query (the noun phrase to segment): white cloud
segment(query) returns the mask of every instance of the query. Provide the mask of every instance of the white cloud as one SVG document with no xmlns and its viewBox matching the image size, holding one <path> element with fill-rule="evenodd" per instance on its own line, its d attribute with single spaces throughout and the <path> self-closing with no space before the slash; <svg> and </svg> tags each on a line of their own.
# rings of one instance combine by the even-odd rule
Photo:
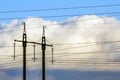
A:
<svg viewBox="0 0 120 80">
<path fill-rule="evenodd" d="M 42 30 L 42 26 L 44 25 L 47 26 L 46 32 L 46 36 L 48 43 L 53 43 L 51 44 L 58 43 L 81 43 L 81 44 L 67 45 L 60 45 L 58 46 L 54 45 L 54 54 L 56 55 L 55 59 L 57 63 L 57 60 L 65 59 L 68 60 L 72 59 L 72 61 L 71 62 L 76 59 L 80 59 L 78 60 L 84 59 L 86 64 L 87 63 L 90 61 L 92 62 L 94 61 L 98 63 L 98 62 L 105 61 L 113 61 L 120 60 L 119 53 L 119 52 L 112 53 L 108 53 L 102 54 L 104 53 L 98 54 L 95 53 L 91 54 L 92 53 L 86 54 L 73 54 L 75 55 L 65 54 L 68 53 L 73 53 L 92 52 L 96 52 L 113 49 L 118 48 L 120 47 L 119 44 L 120 43 L 103 44 L 99 45 L 89 44 L 82 44 L 83 43 L 101 42 L 108 41 L 116 41 L 120 40 L 119 33 L 120 35 L 120 25 L 119 20 L 118 20 L 113 17 L 101 17 L 94 15 L 86 15 L 78 17 L 73 17 L 63 21 L 63 22 L 52 21 L 48 20 L 44 20 L 40 18 L 34 17 L 30 17 L 26 19 L 22 20 L 26 22 L 27 32 L 27 34 L 30 39 L 27 40 L 37 41 L 41 41 Z M 12 45 L 15 38 L 16 39 L 21 39 L 22 41 L 22 30 L 18 30 L 16 31 L 4 32 L 0 34 L 1 39 L 0 41 L 0 45 L 4 46 L 5 45 Z M 13 20 L 12 22 L 8 24 L 4 23 L 1 25 L 2 29 L 1 31 L 5 30 L 11 30 L 22 29 L 23 27 L 21 24 L 21 22 L 17 20 Z M 1 51 L 0 55 L 12 55 L 13 53 L 13 49 L 12 47 L 2 48 L 1 46 L 0 53 Z M 86 69 L 96 69 L 94 68 L 102 70 L 103 69 L 107 70 L 111 70 L 113 66 L 114 65 L 106 66 L 91 66 L 88 68 L 86 65 Z M 17 54 L 22 54 L 22 48 L 17 48 L 16 51 Z M 33 54 L 33 52 L 32 47 L 28 47 L 27 52 L 32 54 Z M 80 65 L 75 65 L 73 64 L 70 68 L 72 67 L 76 67 L 78 68 L 84 63 L 81 63 L 79 62 Z M 40 52 L 41 47 L 37 47 L 36 52 Z M 66 50 L 55 51 L 59 49 L 66 49 Z M 50 53 L 46 55 L 48 56 L 46 57 L 51 57 Z M 32 56 L 27 57 L 30 59 L 34 57 Z M 118 69 L 118 65 L 115 65 L 116 69 Z M 69 49 L 67 50 L 66 48 L 70 48 L 73 47 L 73 49 Z M 65 68 L 68 68 L 70 67 L 68 66 Z M 84 46 L 85 47 L 80 47 L 80 46 Z M 51 67 L 55 66 L 56 69 L 56 66 L 54 65 Z M 56 56 L 59 55 L 58 57 Z"/>
</svg>

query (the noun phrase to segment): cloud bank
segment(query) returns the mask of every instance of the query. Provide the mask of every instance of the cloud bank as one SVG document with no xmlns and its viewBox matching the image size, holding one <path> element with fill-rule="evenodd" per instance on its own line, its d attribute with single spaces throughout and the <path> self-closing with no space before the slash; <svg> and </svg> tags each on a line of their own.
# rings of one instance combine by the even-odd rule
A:
<svg viewBox="0 0 120 80">
<path fill-rule="evenodd" d="M 3 47 L 1 46 L 12 45 L 15 38 L 16 39 L 22 40 L 22 33 L 23 25 L 21 25 L 21 22 L 26 22 L 27 34 L 29 42 L 30 41 L 36 41 L 41 42 L 42 30 L 42 26 L 46 26 L 46 35 L 47 43 L 54 44 L 54 65 L 50 65 L 49 68 L 59 68 L 70 69 L 68 68 L 84 69 L 89 70 L 87 69 L 106 70 L 112 70 L 113 66 L 117 69 L 115 70 L 120 70 L 118 66 L 119 66 L 120 57 L 119 51 L 120 43 L 115 41 L 120 41 L 119 33 L 120 35 L 120 21 L 113 17 L 108 17 L 106 16 L 102 17 L 94 15 L 85 15 L 77 17 L 72 17 L 68 19 L 61 22 L 56 21 L 44 20 L 40 18 L 34 17 L 30 17 L 21 21 L 17 20 L 14 20 L 9 23 L 2 23 L 0 36 L 1 37 L 0 42 L 1 47 L 0 48 L 0 55 L 7 55 L 5 56 L 1 56 L 1 63 L 5 62 L 9 62 L 9 60 L 6 60 L 6 56 L 9 55 L 13 55 L 13 47 Z M 16 50 L 17 57 L 16 58 L 16 62 L 18 61 L 21 63 L 22 59 L 22 47 L 17 47 Z M 32 46 L 28 44 L 27 53 L 27 54 L 32 56 L 27 56 L 27 59 L 32 60 L 33 56 L 33 48 Z M 46 57 L 48 65 L 49 64 L 51 64 L 51 51 L 49 47 L 46 52 Z M 41 48 L 40 46 L 36 46 L 36 52 L 38 60 L 39 62 L 41 59 Z M 7 58 L 13 61 L 13 57 L 8 56 Z M 95 42 L 110 42 L 111 43 L 93 43 Z M 30 62 L 27 64 L 29 65 L 36 64 Z M 17 46 L 21 46 L 21 44 L 17 42 Z M 14 63 L 16 67 L 18 63 L 15 63 Z M 6 66 L 1 64 L 1 68 L 2 66 Z M 22 64 L 19 64 L 19 66 L 22 66 Z M 69 43 L 73 43 L 74 44 L 69 44 Z M 114 41 L 112 42 L 109 41 Z M 80 44 L 75 44 L 78 43 Z"/>
</svg>

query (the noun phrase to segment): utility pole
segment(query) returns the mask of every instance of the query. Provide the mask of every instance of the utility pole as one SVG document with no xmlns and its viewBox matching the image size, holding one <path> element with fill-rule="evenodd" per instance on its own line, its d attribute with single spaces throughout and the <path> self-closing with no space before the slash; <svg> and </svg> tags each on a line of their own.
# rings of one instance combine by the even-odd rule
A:
<svg viewBox="0 0 120 80">
<path fill-rule="evenodd" d="M 43 26 L 43 28 L 42 41 L 41 45 L 42 51 L 42 80 L 47 80 L 45 79 L 46 73 L 46 67 L 45 54 L 46 46 L 48 46 L 52 47 L 52 51 L 53 49 L 53 45 L 46 44 L 45 31 L 45 26 Z M 53 54 L 53 51 L 52 52 Z"/>
<path fill-rule="evenodd" d="M 45 32 L 44 28 L 45 28 L 43 25 L 43 31 L 42 40 L 42 44 L 41 42 L 42 46 L 41 45 L 42 49 L 42 80 L 45 80 L 45 70 L 46 72 L 45 67 L 45 56 L 46 44 Z"/>
<path fill-rule="evenodd" d="M 27 45 L 26 41 L 27 43 L 27 38 L 26 31 L 25 22 L 22 24 L 24 25 L 23 38 L 22 47 L 23 45 L 23 80 L 26 80 L 26 49 Z"/>
<path fill-rule="evenodd" d="M 46 50 L 46 46 L 49 46 L 52 47 L 52 54 L 53 54 L 53 45 L 46 44 L 46 38 L 45 38 L 45 26 L 43 26 L 42 42 L 41 43 L 38 43 L 38 42 L 30 42 L 30 41 L 27 41 L 26 28 L 25 28 L 25 22 L 23 24 L 24 25 L 24 30 L 23 30 L 23 40 L 21 41 L 21 40 L 14 40 L 15 42 L 22 42 L 22 46 L 23 46 L 23 80 L 26 80 L 26 47 L 27 47 L 27 43 L 34 44 L 34 61 L 35 61 L 35 44 L 37 44 L 37 45 L 41 45 L 41 49 L 42 49 L 42 80 L 45 80 L 46 74 L 45 72 L 46 71 L 45 68 L 46 66 L 45 66 L 46 63 L 45 63 L 45 50 Z M 14 51 L 15 52 L 15 51 Z M 14 54 L 15 54 L 15 53 Z M 53 59 L 53 58 L 52 58 Z M 53 61 L 52 62 L 53 62 Z"/>
<path fill-rule="evenodd" d="M 23 36 L 23 37 L 22 41 L 20 40 L 13 40 L 16 42 L 22 42 L 23 49 L 23 80 L 26 80 L 26 53 L 27 41 L 26 29 L 25 22 L 21 23 L 24 25 Z M 15 44 L 15 43 L 14 42 L 14 44 Z M 14 54 L 15 54 L 15 53 L 14 52 Z"/>
</svg>

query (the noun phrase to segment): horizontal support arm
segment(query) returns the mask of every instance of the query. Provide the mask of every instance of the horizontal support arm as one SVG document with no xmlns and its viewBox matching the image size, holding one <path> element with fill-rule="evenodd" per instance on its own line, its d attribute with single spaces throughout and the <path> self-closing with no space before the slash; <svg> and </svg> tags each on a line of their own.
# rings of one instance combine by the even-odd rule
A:
<svg viewBox="0 0 120 80">
<path fill-rule="evenodd" d="M 26 43 L 36 44 L 41 45 L 43 44 L 37 42 L 33 42 L 27 41 Z M 16 42 L 22 42 L 24 41 L 18 40 L 13 40 Z M 46 44 L 46 46 L 54 47 L 53 46 L 53 45 Z"/>
</svg>

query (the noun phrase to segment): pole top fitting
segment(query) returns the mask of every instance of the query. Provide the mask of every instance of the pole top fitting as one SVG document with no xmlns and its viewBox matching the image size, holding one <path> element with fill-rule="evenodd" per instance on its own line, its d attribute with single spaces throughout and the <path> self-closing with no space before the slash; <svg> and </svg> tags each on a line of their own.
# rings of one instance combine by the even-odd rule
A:
<svg viewBox="0 0 120 80">
<path fill-rule="evenodd" d="M 43 26 L 43 35 L 41 36 L 45 36 L 45 30 L 46 26 Z"/>
</svg>

